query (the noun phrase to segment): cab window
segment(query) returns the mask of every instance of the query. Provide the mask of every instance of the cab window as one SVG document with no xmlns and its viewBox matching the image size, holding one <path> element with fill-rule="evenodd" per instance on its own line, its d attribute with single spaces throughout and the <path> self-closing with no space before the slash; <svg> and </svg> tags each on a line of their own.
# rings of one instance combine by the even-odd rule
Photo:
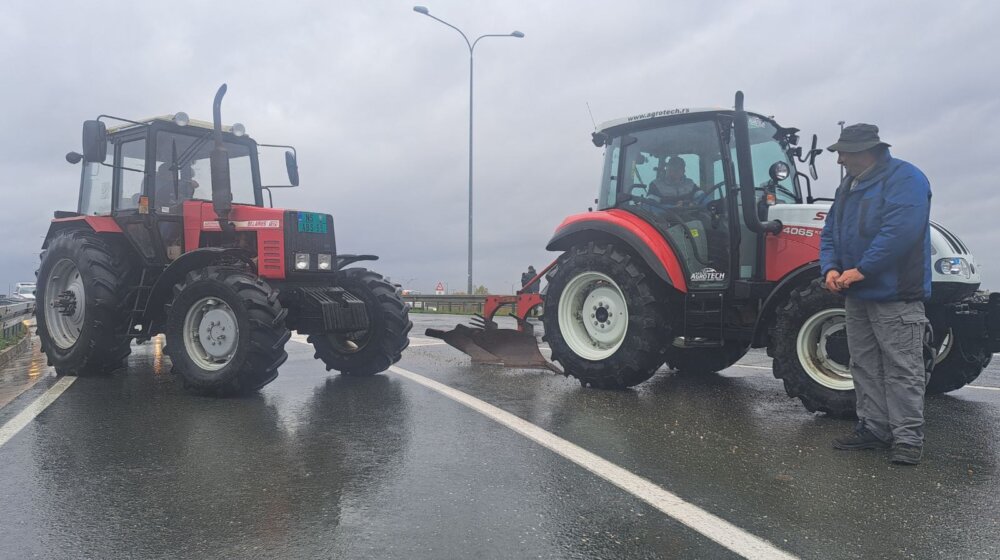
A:
<svg viewBox="0 0 1000 560">
<path fill-rule="evenodd" d="M 110 215 L 112 208 L 112 189 L 114 169 L 111 164 L 114 156 L 114 149 L 110 142 L 105 162 L 88 162 L 83 166 L 80 198 L 78 212 L 84 215 Z"/>
<path fill-rule="evenodd" d="M 144 195 L 143 188 L 145 175 L 146 151 L 146 141 L 144 137 L 131 141 L 123 142 L 120 147 L 120 173 L 121 181 L 120 196 L 118 202 L 118 208 L 123 210 L 136 209 L 139 205 L 139 198 Z"/>
</svg>

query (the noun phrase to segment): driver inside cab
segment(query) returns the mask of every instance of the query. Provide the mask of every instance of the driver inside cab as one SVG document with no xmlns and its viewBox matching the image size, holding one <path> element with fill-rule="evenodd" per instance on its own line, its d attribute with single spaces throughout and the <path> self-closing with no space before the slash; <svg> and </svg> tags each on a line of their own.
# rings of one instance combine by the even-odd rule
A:
<svg viewBox="0 0 1000 560">
<path fill-rule="evenodd" d="M 649 191 L 667 205 L 674 206 L 694 206 L 699 202 L 698 197 L 703 194 L 694 181 L 686 176 L 686 165 L 684 159 L 678 156 L 671 156 L 665 164 L 657 168 L 657 177 L 649 185 Z"/>
</svg>

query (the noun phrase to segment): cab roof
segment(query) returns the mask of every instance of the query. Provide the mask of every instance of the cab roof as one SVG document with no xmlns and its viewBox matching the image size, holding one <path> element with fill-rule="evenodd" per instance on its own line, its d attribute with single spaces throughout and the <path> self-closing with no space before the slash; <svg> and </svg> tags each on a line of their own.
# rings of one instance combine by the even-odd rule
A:
<svg viewBox="0 0 1000 560">
<path fill-rule="evenodd" d="M 676 108 L 666 109 L 633 115 L 607 121 L 598 126 L 598 130 L 602 132 L 615 127 L 627 124 L 633 124 L 669 116 L 680 115 L 686 115 L 702 113 L 714 113 L 732 111 L 732 109 L 717 107 L 700 107 L 698 108 Z"/>
<path fill-rule="evenodd" d="M 173 123 L 175 115 L 170 114 L 144 118 L 146 119 L 138 119 L 137 122 L 143 125 L 147 125 L 159 122 Z M 186 127 L 190 127 L 209 130 L 215 128 L 212 122 L 190 119 Z M 109 133 L 131 128 L 138 125 L 126 122 L 119 125 L 107 128 Z M 228 133 L 232 132 L 232 125 L 222 125 L 222 131 Z"/>
</svg>

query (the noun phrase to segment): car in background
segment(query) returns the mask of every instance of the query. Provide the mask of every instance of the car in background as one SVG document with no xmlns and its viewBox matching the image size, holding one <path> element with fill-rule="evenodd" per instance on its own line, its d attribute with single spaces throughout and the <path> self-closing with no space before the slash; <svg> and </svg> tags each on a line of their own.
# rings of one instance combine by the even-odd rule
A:
<svg viewBox="0 0 1000 560">
<path fill-rule="evenodd" d="M 20 282 L 15 284 L 11 297 L 16 299 L 35 300 L 35 283 L 31 282 Z"/>
</svg>

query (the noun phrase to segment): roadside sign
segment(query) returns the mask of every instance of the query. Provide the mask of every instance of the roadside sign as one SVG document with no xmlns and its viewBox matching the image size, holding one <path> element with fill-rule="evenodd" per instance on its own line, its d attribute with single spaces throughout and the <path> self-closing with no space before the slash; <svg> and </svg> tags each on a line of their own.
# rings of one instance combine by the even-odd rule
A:
<svg viewBox="0 0 1000 560">
<path fill-rule="evenodd" d="M 443 283 L 442 282 L 438 282 L 435 288 L 435 294 L 438 295 L 444 295 L 445 287 Z"/>
</svg>

